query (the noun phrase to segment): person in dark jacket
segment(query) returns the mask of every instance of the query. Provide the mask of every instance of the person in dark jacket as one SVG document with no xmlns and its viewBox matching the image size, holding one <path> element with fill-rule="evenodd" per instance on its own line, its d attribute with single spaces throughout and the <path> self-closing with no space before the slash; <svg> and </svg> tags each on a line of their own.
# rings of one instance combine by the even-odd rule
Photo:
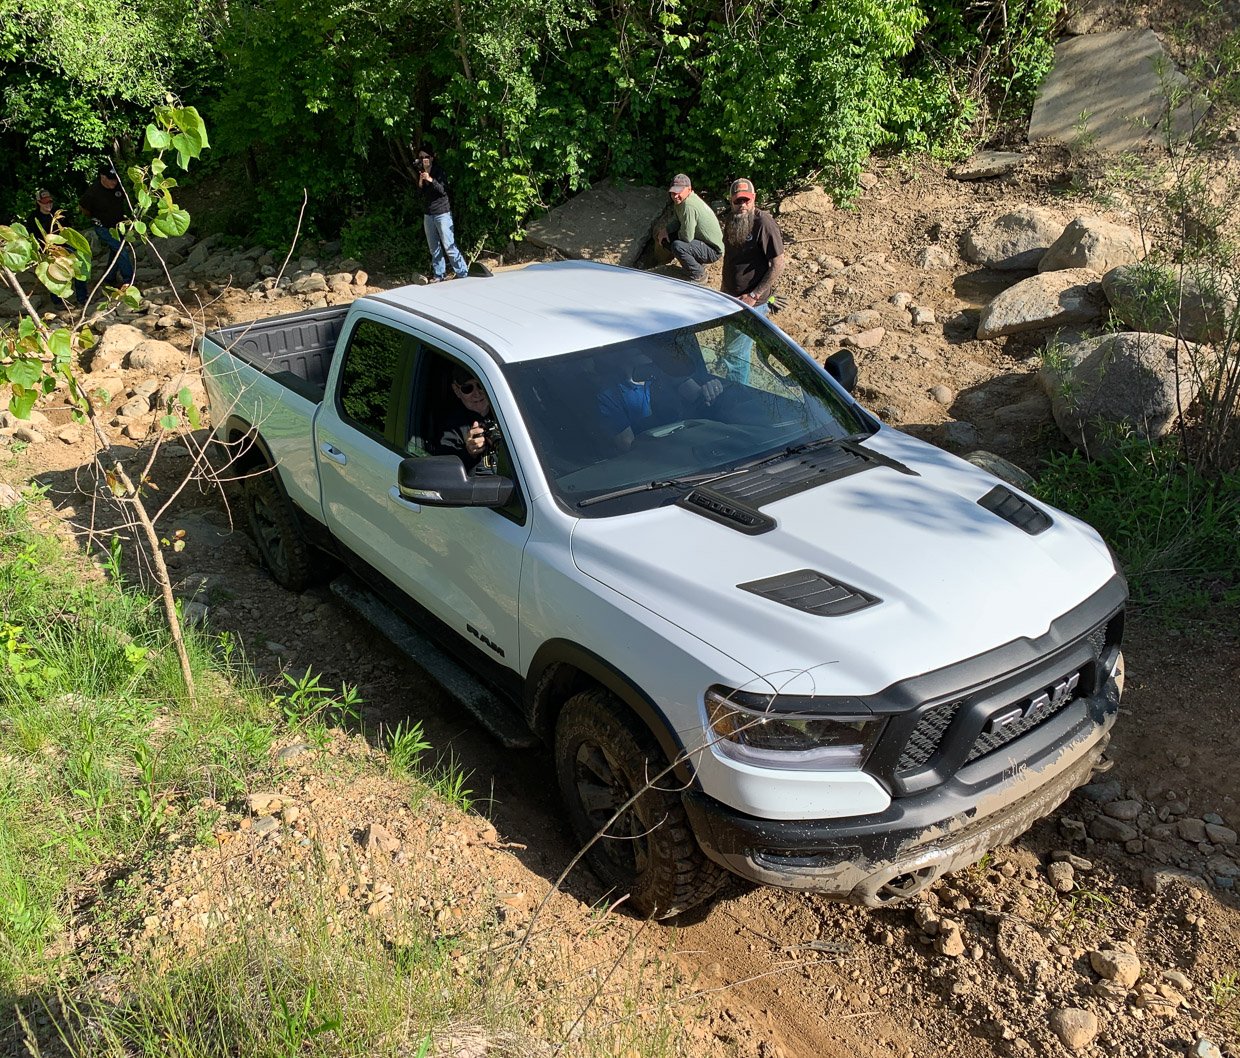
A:
<svg viewBox="0 0 1240 1058">
<path fill-rule="evenodd" d="M 109 251 L 110 267 L 108 278 L 114 278 L 120 286 L 132 283 L 134 278 L 134 262 L 131 248 L 113 233 L 117 225 L 129 215 L 129 206 L 118 176 L 110 161 L 105 160 L 98 169 L 96 180 L 80 199 L 79 205 L 83 213 L 92 221 L 97 236 Z"/>
<path fill-rule="evenodd" d="M 442 420 L 442 431 L 437 447 L 437 454 L 460 456 L 467 472 L 494 473 L 497 464 L 495 448 L 492 440 L 497 428 L 487 393 L 479 380 L 465 367 L 458 365 L 453 368 L 451 388 L 457 402 L 445 411 Z"/>
<path fill-rule="evenodd" d="M 416 156 L 417 187 L 423 201 L 424 230 L 430 252 L 433 275 L 430 282 L 439 282 L 449 278 L 446 273 L 447 265 L 451 265 L 454 279 L 466 278 L 469 269 L 455 242 L 454 225 L 444 171 L 435 160 L 432 150 L 422 146 Z"/>
</svg>

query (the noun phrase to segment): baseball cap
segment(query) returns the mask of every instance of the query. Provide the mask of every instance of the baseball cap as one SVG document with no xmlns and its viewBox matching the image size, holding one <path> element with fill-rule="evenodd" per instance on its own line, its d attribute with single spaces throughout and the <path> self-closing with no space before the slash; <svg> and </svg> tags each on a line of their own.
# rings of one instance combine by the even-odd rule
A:
<svg viewBox="0 0 1240 1058">
<path fill-rule="evenodd" d="M 741 198 L 751 200 L 756 200 L 756 192 L 753 184 L 749 179 L 741 178 L 734 181 L 731 185 L 729 195 L 731 199 Z"/>
<path fill-rule="evenodd" d="M 52 198 L 51 192 L 44 188 L 41 188 L 35 192 L 35 202 L 41 202 L 45 200 L 51 200 Z"/>
<path fill-rule="evenodd" d="M 114 166 L 110 160 L 104 160 L 99 163 L 97 174 L 101 176 L 116 180 L 119 179 Z"/>
<path fill-rule="evenodd" d="M 674 176 L 668 189 L 671 192 L 677 192 L 692 188 L 691 179 L 685 174 L 681 173 Z"/>
</svg>

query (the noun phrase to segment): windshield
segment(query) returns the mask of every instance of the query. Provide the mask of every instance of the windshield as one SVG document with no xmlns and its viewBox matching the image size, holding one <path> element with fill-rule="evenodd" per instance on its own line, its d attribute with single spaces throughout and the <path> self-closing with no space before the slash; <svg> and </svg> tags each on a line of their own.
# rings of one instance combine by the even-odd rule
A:
<svg viewBox="0 0 1240 1058">
<path fill-rule="evenodd" d="M 583 516 L 604 516 L 675 500 L 675 490 L 629 492 L 631 487 L 723 473 L 805 443 L 870 433 L 873 428 L 828 381 L 823 371 L 751 313 L 741 312 L 701 324 L 589 350 L 510 366 L 507 374 L 558 501 Z"/>
</svg>

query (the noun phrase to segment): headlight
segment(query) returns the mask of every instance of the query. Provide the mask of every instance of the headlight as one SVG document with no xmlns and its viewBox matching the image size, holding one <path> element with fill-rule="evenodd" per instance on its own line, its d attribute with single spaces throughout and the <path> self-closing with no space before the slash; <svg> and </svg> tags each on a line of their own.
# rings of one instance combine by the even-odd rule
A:
<svg viewBox="0 0 1240 1058">
<path fill-rule="evenodd" d="M 853 770 L 861 768 L 880 734 L 884 721 L 873 717 L 858 700 L 761 695 L 713 686 L 705 695 L 711 733 L 718 751 L 739 761 L 765 767 L 804 770 Z"/>
</svg>

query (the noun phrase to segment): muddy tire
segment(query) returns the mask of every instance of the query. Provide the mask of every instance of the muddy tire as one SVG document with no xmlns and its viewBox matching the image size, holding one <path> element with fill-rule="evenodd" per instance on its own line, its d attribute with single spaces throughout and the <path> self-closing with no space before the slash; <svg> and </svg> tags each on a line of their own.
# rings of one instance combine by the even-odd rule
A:
<svg viewBox="0 0 1240 1058">
<path fill-rule="evenodd" d="M 555 761 L 561 792 L 576 840 L 584 846 L 601 831 L 619 807 L 644 788 L 640 796 L 586 852 L 586 862 L 611 891 L 613 899 L 629 893 L 625 906 L 640 915 L 661 919 L 677 915 L 707 900 L 719 890 L 727 872 L 704 856 L 690 829 L 675 777 L 671 773 L 651 782 L 667 766 L 664 756 L 649 733 L 610 692 L 600 689 L 577 694 L 565 704 L 556 726 Z"/>
<path fill-rule="evenodd" d="M 273 471 L 267 471 L 247 478 L 243 485 L 242 495 L 249 533 L 254 540 L 264 564 L 276 582 L 291 591 L 301 591 L 316 580 L 319 566 L 316 553 L 303 532 L 296 513 L 276 482 Z"/>
</svg>

